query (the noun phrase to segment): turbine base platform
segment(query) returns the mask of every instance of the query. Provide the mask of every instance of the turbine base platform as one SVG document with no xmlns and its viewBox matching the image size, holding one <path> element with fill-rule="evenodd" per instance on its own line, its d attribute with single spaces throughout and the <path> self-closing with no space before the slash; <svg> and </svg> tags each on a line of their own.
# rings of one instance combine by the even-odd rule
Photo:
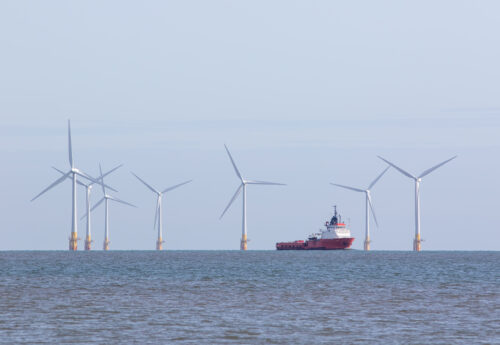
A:
<svg viewBox="0 0 500 345">
<path fill-rule="evenodd" d="M 413 242 L 413 250 L 416 251 L 421 251 L 421 239 L 419 233 L 415 238 Z"/>
<path fill-rule="evenodd" d="M 105 251 L 109 250 L 109 245 L 110 241 L 107 239 L 105 239 L 103 245 L 103 250 Z"/>
<path fill-rule="evenodd" d="M 76 232 L 72 232 L 70 237 L 69 240 L 69 250 L 72 251 L 76 251 L 77 249 L 77 240 L 78 242 L 77 234 Z"/>
<path fill-rule="evenodd" d="M 247 250 L 247 236 L 245 235 L 243 235 L 240 243 L 240 250 Z"/>
<path fill-rule="evenodd" d="M 163 250 L 163 243 L 166 242 L 161 239 L 163 238 L 159 238 L 156 243 L 156 250 Z"/>
<path fill-rule="evenodd" d="M 92 241 L 90 236 L 87 236 L 85 242 L 85 250 L 87 251 L 91 250 L 91 243 Z"/>
<path fill-rule="evenodd" d="M 365 251 L 369 251 L 370 249 L 370 244 L 371 242 L 369 236 L 366 240 L 365 238 L 364 245 L 364 249 Z"/>
</svg>

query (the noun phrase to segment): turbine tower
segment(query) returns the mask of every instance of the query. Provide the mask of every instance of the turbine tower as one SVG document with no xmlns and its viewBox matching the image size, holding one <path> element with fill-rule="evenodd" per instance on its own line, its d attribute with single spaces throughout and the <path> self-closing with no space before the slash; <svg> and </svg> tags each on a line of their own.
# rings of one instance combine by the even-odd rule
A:
<svg viewBox="0 0 500 345">
<path fill-rule="evenodd" d="M 86 235 L 84 247 L 86 251 L 90 251 L 91 249 L 91 245 L 92 241 L 91 238 L 91 234 L 90 203 L 90 197 L 92 186 L 92 184 L 84 185 L 85 189 L 86 187 L 86 197 L 87 217 L 86 215 L 87 220 Z"/>
<path fill-rule="evenodd" d="M 101 165 L 99 165 L 100 172 L 100 176 L 99 180 L 101 181 L 100 185 L 101 185 L 103 193 L 103 198 L 98 201 L 90 210 L 90 212 L 97 208 L 100 204 L 105 203 L 105 230 L 103 246 L 103 250 L 109 250 L 109 232 L 108 209 L 108 201 L 110 200 L 124 204 L 129 206 L 136 207 L 136 206 L 107 194 L 104 182 L 104 176 L 102 173 Z"/>
<path fill-rule="evenodd" d="M 156 250 L 163 250 L 162 245 L 164 242 L 162 236 L 162 198 L 164 193 L 171 191 L 179 187 L 192 181 L 193 180 L 189 180 L 184 182 L 170 187 L 163 190 L 164 191 L 159 191 L 150 185 L 134 173 L 132 171 L 131 173 L 150 190 L 157 195 L 157 199 L 155 215 L 154 222 L 154 228 L 157 224 L 157 218 L 158 220 L 158 225 L 157 229 L 158 233 L 158 236 L 156 244 Z"/>
<path fill-rule="evenodd" d="M 242 226 L 242 236 L 240 244 L 240 250 L 247 250 L 247 236 L 246 213 L 246 188 L 247 184 L 262 185 L 285 185 L 285 184 L 269 182 L 262 181 L 248 180 L 243 179 L 226 145 L 224 145 L 228 155 L 234 168 L 236 174 L 241 182 L 235 193 L 229 203 L 224 210 L 220 217 L 220 219 L 222 218 L 228 209 L 241 192 L 243 189 L 243 203 Z"/>
<path fill-rule="evenodd" d="M 46 192 L 62 182 L 67 178 L 72 178 L 72 223 L 71 232 L 69 240 L 69 251 L 77 251 L 77 210 L 76 193 L 77 175 L 82 177 L 94 183 L 99 183 L 99 182 L 87 174 L 80 170 L 76 168 L 74 164 L 72 152 L 71 129 L 70 124 L 70 120 L 68 120 L 68 144 L 69 160 L 70 170 L 46 188 L 31 200 L 32 201 L 36 200 L 39 197 Z"/>
<path fill-rule="evenodd" d="M 347 186 L 333 183 L 330 184 L 332 185 L 340 187 L 357 192 L 365 193 L 366 198 L 365 203 L 365 233 L 364 250 L 369 252 L 370 248 L 370 242 L 371 244 L 370 235 L 369 221 L 370 215 L 370 209 L 377 227 L 378 227 L 378 223 L 372 204 L 370 191 L 371 189 L 385 173 L 390 167 L 389 165 L 366 189 L 361 189 Z"/>
<path fill-rule="evenodd" d="M 86 230 L 85 247 L 84 245 L 85 250 L 91 250 L 91 242 L 93 242 L 91 239 L 91 230 L 90 207 L 90 196 L 92 187 L 94 183 L 86 184 L 82 182 L 77 180 L 77 184 L 86 188 L 86 204 L 87 210 L 86 217 L 87 219 Z M 102 176 L 106 176 L 113 172 L 122 166 L 124 164 L 120 164 L 120 165 L 107 172 Z M 54 167 L 52 167 L 57 171 L 63 175 L 66 173 Z M 102 183 L 100 178 L 98 181 Z M 111 187 L 107 186 L 108 188 L 112 189 Z M 82 219 L 86 216 L 84 215 L 81 219 Z M 68 176 L 69 180 L 71 178 Z"/>
<path fill-rule="evenodd" d="M 404 175 L 414 180 L 415 182 L 415 237 L 413 243 L 413 251 L 421 251 L 420 221 L 420 194 L 419 192 L 421 179 L 440 167 L 457 157 L 457 155 L 428 169 L 424 171 L 417 177 L 411 174 L 399 167 L 385 159 L 379 156 L 377 157 L 382 160 L 397 170 Z"/>
</svg>

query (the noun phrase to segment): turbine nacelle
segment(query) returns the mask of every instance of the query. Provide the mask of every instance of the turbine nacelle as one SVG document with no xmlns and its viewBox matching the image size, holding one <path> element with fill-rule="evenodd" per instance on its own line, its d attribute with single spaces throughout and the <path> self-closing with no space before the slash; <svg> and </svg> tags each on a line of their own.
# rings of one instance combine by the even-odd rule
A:
<svg viewBox="0 0 500 345">
<path fill-rule="evenodd" d="M 85 187 L 90 190 L 95 183 L 99 184 L 99 185 L 103 184 L 101 178 L 96 179 L 92 177 L 89 175 L 92 179 L 91 183 L 87 184 L 84 183 L 78 180 L 76 181 L 78 185 Z M 55 167 L 51 167 L 57 171 L 61 174 L 63 175 L 67 175 L 68 179 L 72 179 L 72 177 L 68 175 L 73 172 L 71 170 L 67 173 L 66 173 L 59 169 Z M 116 167 L 105 173 L 103 176 L 106 176 L 110 174 L 122 166 L 124 165 L 122 164 L 121 164 Z M 117 192 L 117 190 L 108 185 L 104 184 L 105 187 L 113 191 Z M 97 182 L 92 182 L 92 181 L 96 181 Z"/>
<path fill-rule="evenodd" d="M 458 156 L 454 156 L 422 172 L 418 177 L 413 175 L 401 168 L 397 166 L 391 162 L 380 156 L 376 156 L 397 170 L 404 175 L 415 180 L 415 182 L 421 182 L 422 178 L 429 174 L 440 167 L 454 159 Z"/>
</svg>

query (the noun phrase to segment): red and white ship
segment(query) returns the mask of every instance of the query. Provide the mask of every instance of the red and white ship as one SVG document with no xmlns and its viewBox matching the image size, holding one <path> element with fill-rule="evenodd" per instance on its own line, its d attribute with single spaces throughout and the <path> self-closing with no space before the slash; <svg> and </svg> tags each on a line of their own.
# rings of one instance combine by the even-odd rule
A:
<svg viewBox="0 0 500 345">
<path fill-rule="evenodd" d="M 346 228 L 346 225 L 341 220 L 340 214 L 338 214 L 335 206 L 335 212 L 330 221 L 325 223 L 326 230 L 310 235 L 306 241 L 301 240 L 290 242 L 280 242 L 276 243 L 276 250 L 326 250 L 347 249 L 353 244 L 354 239 L 351 235 L 350 230 Z"/>
</svg>

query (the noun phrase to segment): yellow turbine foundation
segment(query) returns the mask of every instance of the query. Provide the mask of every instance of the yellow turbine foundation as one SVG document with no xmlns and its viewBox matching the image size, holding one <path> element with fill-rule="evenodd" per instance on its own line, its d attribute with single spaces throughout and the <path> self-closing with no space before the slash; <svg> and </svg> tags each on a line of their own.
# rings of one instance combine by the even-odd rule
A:
<svg viewBox="0 0 500 345">
<path fill-rule="evenodd" d="M 85 250 L 91 250 L 91 241 L 92 243 L 90 235 L 86 237 L 85 244 Z"/>
<path fill-rule="evenodd" d="M 105 251 L 109 250 L 109 245 L 110 241 L 106 238 L 104 241 L 103 246 L 103 250 Z"/>
<path fill-rule="evenodd" d="M 370 242 L 371 242 L 369 237 L 367 237 L 364 242 L 364 249 L 365 251 L 369 251 L 370 249 Z"/>
<path fill-rule="evenodd" d="M 163 239 L 161 237 L 157 240 L 156 245 L 156 250 L 161 250 L 163 249 L 162 244 L 165 242 L 161 240 Z"/>
<path fill-rule="evenodd" d="M 247 236 L 245 235 L 243 235 L 241 240 L 240 247 L 241 250 L 247 250 Z"/>
<path fill-rule="evenodd" d="M 77 237 L 77 233 L 72 231 L 71 236 L 69 239 L 69 250 L 72 251 L 76 251 L 77 249 L 77 242 L 78 238 Z"/>
<path fill-rule="evenodd" d="M 421 241 L 420 234 L 417 234 L 414 240 L 413 247 L 414 245 L 414 251 L 421 251 Z"/>
</svg>

